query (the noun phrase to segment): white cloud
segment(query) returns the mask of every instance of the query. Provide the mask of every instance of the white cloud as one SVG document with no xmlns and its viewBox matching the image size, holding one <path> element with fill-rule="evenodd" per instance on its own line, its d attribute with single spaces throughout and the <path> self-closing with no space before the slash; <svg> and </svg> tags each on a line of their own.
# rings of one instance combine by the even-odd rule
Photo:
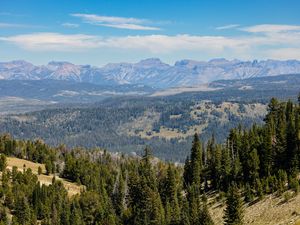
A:
<svg viewBox="0 0 300 225">
<path fill-rule="evenodd" d="M 230 29 L 236 28 L 240 26 L 239 24 L 230 24 L 228 25 L 227 25 L 216 27 L 217 30 L 221 30 Z"/>
<path fill-rule="evenodd" d="M 117 24 L 128 23 L 141 24 L 148 20 L 132 18 L 119 17 L 105 16 L 101 16 L 93 14 L 82 14 L 76 13 L 78 14 L 71 14 L 71 16 L 78 17 L 85 20 L 85 21 L 99 23 L 112 23 Z"/>
<path fill-rule="evenodd" d="M 0 23 L 0 28 L 25 28 L 30 26 L 22 24 L 7 23 Z"/>
<path fill-rule="evenodd" d="M 235 49 L 239 50 L 247 48 L 248 46 L 253 40 L 231 38 L 220 36 L 193 36 L 185 34 L 172 36 L 164 35 L 123 36 L 119 37 L 107 37 L 79 34 L 42 33 L 31 33 L 33 34 L 28 34 L 5 37 L 0 37 L 0 40 L 12 43 L 23 48 L 31 50 L 42 50 L 63 51 L 76 50 L 90 48 L 102 48 L 131 49 L 147 51 L 154 53 L 165 53 L 182 50 L 195 51 L 200 51 L 221 52 L 227 49 Z"/>
<path fill-rule="evenodd" d="M 147 24 L 151 23 L 151 21 L 145 19 L 129 18 L 121 17 L 103 16 L 92 14 L 83 14 L 78 13 L 74 14 L 71 14 L 71 16 L 80 18 L 86 23 L 92 24 L 94 25 L 110 27 L 122 29 L 139 30 L 160 30 L 160 28 L 146 25 Z"/>
<path fill-rule="evenodd" d="M 79 24 L 69 23 L 62 23 L 61 25 L 65 27 L 72 28 L 78 28 L 79 26 Z"/>
<path fill-rule="evenodd" d="M 202 36 L 180 35 L 171 36 L 163 35 L 147 35 L 143 36 L 134 36 L 118 37 L 114 37 L 106 39 L 106 45 L 112 47 L 116 48 L 131 49 L 140 49 L 149 51 L 155 53 L 165 53 L 183 50 L 194 51 L 204 51 L 219 52 L 223 51 L 227 47 L 234 47 L 239 48 L 239 43 L 232 39 L 220 36 Z"/>
<path fill-rule="evenodd" d="M 0 37 L 0 41 L 11 43 L 25 49 L 33 51 L 55 51 L 59 52 L 68 51 L 87 51 L 93 49 L 102 49 L 125 50 L 143 53 L 149 53 L 157 55 L 158 57 L 162 54 L 171 54 L 183 52 L 190 54 L 200 54 L 204 56 L 212 56 L 219 57 L 224 56 L 232 58 L 260 58 L 264 57 L 285 59 L 290 58 L 300 59 L 300 31 L 291 31 L 287 32 L 253 33 L 240 36 L 206 36 L 182 34 L 176 35 L 142 35 L 120 36 L 110 36 L 106 37 L 94 35 L 76 34 L 46 33 L 35 33 Z"/>
<path fill-rule="evenodd" d="M 0 28 L 45 28 L 42 26 L 32 25 L 28 24 L 24 24 L 10 23 L 4 23 L 0 22 Z"/>
<path fill-rule="evenodd" d="M 0 28 L 10 28 L 15 27 L 18 25 L 16 24 L 2 23 L 0 23 Z"/>
<path fill-rule="evenodd" d="M 160 30 L 160 28 L 152 27 L 148 26 L 144 26 L 136 24 L 99 24 L 99 26 L 102 26 L 116 28 L 122 29 L 139 30 Z"/>
<path fill-rule="evenodd" d="M 267 57 L 269 58 L 282 60 L 293 59 L 300 59 L 300 47 L 298 48 L 286 48 L 272 49 L 266 52 Z"/>
<path fill-rule="evenodd" d="M 269 24 L 260 24 L 262 25 L 258 25 L 241 28 L 241 30 L 252 33 L 275 33 L 293 31 L 300 31 L 300 26 L 292 25 L 287 25 Z"/>
<path fill-rule="evenodd" d="M 82 50 L 88 48 L 95 48 L 99 47 L 99 39 L 94 36 L 79 34 L 70 35 L 55 33 L 34 33 L 30 34 L 17 35 L 8 37 L 0 37 L 0 40 L 12 43 L 22 48 L 35 51 L 65 51 Z"/>
</svg>

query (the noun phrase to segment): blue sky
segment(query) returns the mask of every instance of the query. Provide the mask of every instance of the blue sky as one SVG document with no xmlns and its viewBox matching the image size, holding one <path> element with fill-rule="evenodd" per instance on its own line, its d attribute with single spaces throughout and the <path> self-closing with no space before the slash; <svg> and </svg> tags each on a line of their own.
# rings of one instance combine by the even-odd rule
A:
<svg viewBox="0 0 300 225">
<path fill-rule="evenodd" d="M 79 64 L 103 65 L 110 62 L 135 62 L 144 58 L 157 57 L 168 63 L 173 64 L 176 60 L 185 59 L 206 60 L 223 57 L 230 59 L 237 58 L 247 60 L 272 58 L 277 59 L 300 59 L 300 1 L 296 0 L 170 0 L 101 0 L 96 1 L 90 0 L 0 0 L 0 61 L 23 59 L 36 64 L 44 64 L 51 60 L 60 61 L 68 61 Z"/>
</svg>

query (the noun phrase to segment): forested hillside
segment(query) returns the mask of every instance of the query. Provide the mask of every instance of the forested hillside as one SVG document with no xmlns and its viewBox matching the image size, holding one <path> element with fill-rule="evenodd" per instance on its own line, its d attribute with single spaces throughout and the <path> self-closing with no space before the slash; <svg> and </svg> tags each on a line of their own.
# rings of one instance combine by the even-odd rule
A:
<svg viewBox="0 0 300 225">
<path fill-rule="evenodd" d="M 133 157 L 117 154 L 110 154 L 102 150 L 69 149 L 63 145 L 54 148 L 45 144 L 40 140 L 34 141 L 16 140 L 7 135 L 2 135 L 0 139 L 0 167 L 1 173 L 0 200 L 0 219 L 2 224 L 33 224 L 129 224 L 133 225 L 143 224 L 164 225 L 185 224 L 202 225 L 219 224 L 214 213 L 216 201 L 225 205 L 222 222 L 226 224 L 243 224 L 245 220 L 245 210 L 252 205 L 264 200 L 266 196 L 275 195 L 284 197 L 283 205 L 297 196 L 299 189 L 300 148 L 300 97 L 298 105 L 291 101 L 281 102 L 273 98 L 268 105 L 268 113 L 265 118 L 265 124 L 261 126 L 254 125 L 248 130 L 240 126 L 231 130 L 224 144 L 217 144 L 213 135 L 205 147 L 195 133 L 190 153 L 183 166 L 161 161 L 151 155 L 151 149 L 146 147 L 142 157 Z M 36 175 L 32 173 L 31 169 L 24 166 L 22 171 L 18 171 L 16 167 L 10 169 L 6 168 L 8 156 L 26 159 L 31 161 L 45 164 L 46 174 L 53 175 L 52 185 L 40 185 Z M 54 177 L 61 177 L 85 186 L 80 194 L 70 197 L 61 182 Z M 297 214 L 290 214 L 299 219 L 298 208 L 291 208 Z"/>
<path fill-rule="evenodd" d="M 127 152 L 125 153 L 136 152 L 141 155 L 144 147 L 149 144 L 154 150 L 154 155 L 163 159 L 183 162 L 188 153 L 194 132 L 201 134 L 202 141 L 207 141 L 214 132 L 218 143 L 222 142 L 225 138 L 230 129 L 241 124 L 248 128 L 254 123 L 261 124 L 266 111 L 266 105 L 259 103 L 235 102 L 223 102 L 174 100 L 129 99 L 130 100 L 119 101 L 114 105 L 103 104 L 104 105 L 75 108 L 63 108 L 47 110 L 24 114 L 4 116 L 0 120 L 0 132 L 8 132 L 17 138 L 26 139 L 31 139 L 42 138 L 46 143 L 54 146 L 64 142 L 68 147 L 81 146 L 89 148 L 98 147 L 109 149 L 110 151 Z"/>
</svg>

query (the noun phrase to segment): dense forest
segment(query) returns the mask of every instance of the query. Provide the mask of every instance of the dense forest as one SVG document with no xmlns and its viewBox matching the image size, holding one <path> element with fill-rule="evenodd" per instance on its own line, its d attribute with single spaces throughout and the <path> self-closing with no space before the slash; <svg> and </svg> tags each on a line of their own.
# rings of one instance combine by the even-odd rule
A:
<svg viewBox="0 0 300 225">
<path fill-rule="evenodd" d="M 142 154 L 145 145 L 150 146 L 153 150 L 153 154 L 161 159 L 184 162 L 189 150 L 192 140 L 193 132 L 188 131 L 195 126 L 207 125 L 201 133 L 201 140 L 206 142 L 215 130 L 218 130 L 215 136 L 216 142 L 221 143 L 226 137 L 231 128 L 237 127 L 241 122 L 245 127 L 250 128 L 253 123 L 261 124 L 263 119 L 264 113 L 253 117 L 247 112 L 243 112 L 244 108 L 257 103 L 230 101 L 238 106 L 238 112 L 235 114 L 229 110 L 220 112 L 220 108 L 218 108 L 223 102 L 216 99 L 207 106 L 213 109 L 209 114 L 205 109 L 198 113 L 196 118 L 191 116 L 191 112 L 196 105 L 203 101 L 196 100 L 178 99 L 163 99 L 136 98 L 130 99 L 114 100 L 115 104 L 110 103 L 106 103 L 84 107 L 50 109 L 34 112 L 24 114 L 1 117 L 0 122 L 0 132 L 6 132 L 18 139 L 32 139 L 41 138 L 48 144 L 54 146 L 62 143 L 69 147 L 82 146 L 88 148 L 98 147 L 109 149 L 110 151 L 135 152 Z M 174 133 L 185 137 L 185 138 L 175 137 L 169 138 L 162 133 L 162 126 Z M 161 133 L 161 137 L 152 137 L 156 132 Z M 226 117 L 221 126 L 219 120 Z M 144 133 L 145 137 L 141 137 L 139 133 Z M 138 122 L 145 124 L 138 127 Z M 191 133 L 186 138 L 186 133 Z M 150 118 L 144 116 L 148 114 Z M 146 129 L 149 125 L 150 129 Z"/>
<path fill-rule="evenodd" d="M 42 140 L 30 141 L 13 139 L 9 134 L 2 135 L 0 139 L 0 169 L 2 173 L 0 191 L 0 224 L 38 224 L 96 224 L 111 225 L 115 224 L 172 225 L 210 225 L 214 223 L 209 212 L 209 196 L 213 194 L 226 199 L 226 206 L 224 214 L 224 224 L 233 225 L 243 224 L 244 203 L 262 200 L 266 194 L 275 193 L 280 195 L 288 190 L 295 196 L 299 190 L 300 148 L 300 95 L 298 105 L 291 101 L 281 102 L 274 98 L 270 101 L 264 125 L 253 125 L 250 129 L 246 129 L 241 126 L 231 130 L 224 144 L 217 144 L 213 135 L 205 146 L 195 133 L 190 153 L 183 166 L 161 161 L 153 157 L 150 148 L 146 147 L 142 157 L 132 157 L 124 155 L 113 155 L 105 151 L 99 150 L 88 151 L 77 148 L 69 149 L 63 145 L 54 148 L 47 145 Z M 53 175 L 52 185 L 41 185 L 36 176 L 30 169 L 25 167 L 20 172 L 15 166 L 10 170 L 6 168 L 6 159 L 11 156 L 45 164 L 47 174 Z M 55 178 L 59 176 L 85 186 L 81 194 L 69 197 L 66 190 L 60 181 Z"/>
</svg>

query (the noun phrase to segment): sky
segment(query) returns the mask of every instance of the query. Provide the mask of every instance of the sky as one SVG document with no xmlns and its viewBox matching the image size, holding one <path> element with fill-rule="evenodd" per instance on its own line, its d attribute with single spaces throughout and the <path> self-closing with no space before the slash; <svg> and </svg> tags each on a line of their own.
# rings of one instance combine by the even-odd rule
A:
<svg viewBox="0 0 300 225">
<path fill-rule="evenodd" d="M 293 59 L 300 59 L 300 0 L 294 0 L 0 0 L 0 61 L 25 60 L 38 65 L 45 64 L 51 61 L 67 61 L 77 64 L 88 64 L 99 66 L 116 62 L 136 62 L 146 58 L 159 58 L 166 63 L 173 64 L 180 59 L 207 60 L 214 58 L 220 58 L 250 60 L 278 59 L 282 60 Z"/>
</svg>

